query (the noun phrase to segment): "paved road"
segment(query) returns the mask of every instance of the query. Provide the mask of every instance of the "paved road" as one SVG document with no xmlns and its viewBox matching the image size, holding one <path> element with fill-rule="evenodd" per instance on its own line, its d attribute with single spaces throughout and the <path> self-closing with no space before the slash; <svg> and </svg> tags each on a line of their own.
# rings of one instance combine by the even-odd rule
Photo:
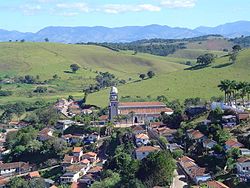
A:
<svg viewBox="0 0 250 188">
<path fill-rule="evenodd" d="M 174 175 L 173 184 L 172 182 L 171 188 L 187 188 L 188 186 L 188 185 L 185 174 L 184 173 L 179 167 L 177 164 L 177 170 L 175 170 Z"/>
</svg>

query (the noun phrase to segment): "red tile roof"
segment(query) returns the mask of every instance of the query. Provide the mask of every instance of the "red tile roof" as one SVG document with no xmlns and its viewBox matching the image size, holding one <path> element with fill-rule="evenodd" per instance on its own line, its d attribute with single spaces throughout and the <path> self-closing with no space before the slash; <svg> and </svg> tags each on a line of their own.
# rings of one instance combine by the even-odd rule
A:
<svg viewBox="0 0 250 188">
<path fill-rule="evenodd" d="M 162 108 L 153 107 L 149 108 L 145 108 L 147 107 L 143 108 L 119 108 L 120 114 L 125 115 L 130 114 L 128 113 L 134 112 L 136 114 L 144 114 L 159 115 L 163 112 L 174 112 L 171 109 L 162 107 Z"/>
<path fill-rule="evenodd" d="M 193 159 L 186 156 L 184 156 L 180 158 L 179 161 L 184 162 L 184 163 L 187 162 L 194 162 L 194 160 Z"/>
<path fill-rule="evenodd" d="M 208 188 L 229 188 L 229 187 L 222 183 L 218 181 L 210 181 L 208 183 L 207 181 L 207 185 L 210 187 Z"/>
<path fill-rule="evenodd" d="M 41 177 L 38 171 L 32 171 L 34 172 L 31 172 L 27 175 L 31 178 L 34 178 Z"/>
<path fill-rule="evenodd" d="M 65 155 L 63 161 L 63 163 L 71 163 L 73 160 L 73 156 Z"/>
<path fill-rule="evenodd" d="M 85 156 L 96 157 L 98 155 L 96 153 L 92 152 L 88 152 L 83 154 Z"/>
<path fill-rule="evenodd" d="M 82 147 L 74 147 L 73 150 L 74 153 L 78 153 L 82 151 Z"/>
<path fill-rule="evenodd" d="M 100 166 L 95 166 L 91 168 L 90 168 L 88 172 L 89 173 L 94 173 L 101 172 L 103 168 Z"/>
<path fill-rule="evenodd" d="M 143 134 L 139 134 L 135 136 L 137 140 L 138 139 L 149 139 L 148 135 L 141 133 Z"/>
<path fill-rule="evenodd" d="M 237 158 L 237 162 L 242 163 L 246 162 L 250 162 L 250 157 L 242 157 L 238 159 Z"/>
<path fill-rule="evenodd" d="M 119 102 L 119 106 L 123 106 L 124 108 L 124 106 L 129 107 L 144 107 L 159 106 L 166 106 L 164 103 L 160 102 Z"/>
<path fill-rule="evenodd" d="M 159 151 L 160 149 L 161 148 L 150 146 L 143 146 L 138 148 L 137 147 L 136 152 L 150 152 Z"/>
<path fill-rule="evenodd" d="M 226 140 L 225 144 L 230 147 L 241 148 L 239 147 L 244 147 L 244 145 L 237 141 L 231 139 L 227 141 Z"/>
</svg>

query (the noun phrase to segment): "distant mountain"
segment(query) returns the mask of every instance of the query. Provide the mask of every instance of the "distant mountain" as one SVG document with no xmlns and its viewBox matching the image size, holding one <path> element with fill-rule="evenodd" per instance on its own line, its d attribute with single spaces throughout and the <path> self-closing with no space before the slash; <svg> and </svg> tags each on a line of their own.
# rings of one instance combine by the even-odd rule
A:
<svg viewBox="0 0 250 188">
<path fill-rule="evenodd" d="M 237 22 L 229 23 L 222 25 L 216 26 L 218 27 L 199 27 L 194 30 L 195 31 L 205 34 L 218 34 L 222 35 L 226 37 L 232 38 L 241 36 L 242 35 L 249 36 L 250 34 L 250 21 L 239 21 Z"/>
<path fill-rule="evenodd" d="M 159 25 L 137 26 L 130 26 L 113 28 L 101 27 L 102 26 L 92 27 L 47 27 L 41 30 L 36 33 L 25 33 L 14 31 L 0 30 L 0 41 L 7 41 L 12 40 L 12 41 L 24 39 L 28 41 L 44 41 L 45 38 L 47 38 L 52 42 L 72 43 L 83 42 L 129 42 L 144 39 L 160 38 L 165 39 L 175 39 L 188 38 L 211 34 L 218 34 L 222 35 L 226 37 L 238 37 L 242 35 L 250 35 L 250 21 L 238 21 L 240 22 L 229 23 L 215 27 L 199 27 L 195 29 L 190 29 L 186 28 L 163 26 Z"/>
</svg>

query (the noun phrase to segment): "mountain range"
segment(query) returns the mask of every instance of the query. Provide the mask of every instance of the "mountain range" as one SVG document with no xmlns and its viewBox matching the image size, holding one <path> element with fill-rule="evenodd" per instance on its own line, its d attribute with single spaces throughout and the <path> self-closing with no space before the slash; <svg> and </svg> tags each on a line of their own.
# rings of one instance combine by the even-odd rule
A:
<svg viewBox="0 0 250 188">
<path fill-rule="evenodd" d="M 144 39 L 160 38 L 165 39 L 175 39 L 188 38 L 212 34 L 218 34 L 223 36 L 229 38 L 239 37 L 243 35 L 246 36 L 250 35 L 250 21 L 237 21 L 239 22 L 228 23 L 214 27 L 206 27 L 202 26 L 194 29 L 183 28 L 179 27 L 172 27 L 159 25 L 137 26 L 129 26 L 113 28 L 104 27 L 100 26 L 92 27 L 72 27 L 52 26 L 44 28 L 39 31 L 35 33 L 28 32 L 10 31 L 0 29 L 0 40 L 1 42 L 12 40 L 12 41 L 25 39 L 23 40 L 28 41 L 40 42 L 47 38 L 52 42 L 68 43 L 91 42 L 129 42 Z"/>
</svg>

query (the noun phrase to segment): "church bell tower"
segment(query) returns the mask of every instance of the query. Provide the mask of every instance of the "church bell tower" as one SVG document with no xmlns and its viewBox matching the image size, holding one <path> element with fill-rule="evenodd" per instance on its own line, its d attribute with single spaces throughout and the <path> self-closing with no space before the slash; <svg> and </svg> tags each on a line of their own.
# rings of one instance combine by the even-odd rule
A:
<svg viewBox="0 0 250 188">
<path fill-rule="evenodd" d="M 109 120 L 112 121 L 114 120 L 114 116 L 115 118 L 118 114 L 118 103 L 119 105 L 118 96 L 118 89 L 116 87 L 112 87 L 110 92 L 110 96 L 109 100 L 110 98 L 109 111 Z"/>
</svg>

